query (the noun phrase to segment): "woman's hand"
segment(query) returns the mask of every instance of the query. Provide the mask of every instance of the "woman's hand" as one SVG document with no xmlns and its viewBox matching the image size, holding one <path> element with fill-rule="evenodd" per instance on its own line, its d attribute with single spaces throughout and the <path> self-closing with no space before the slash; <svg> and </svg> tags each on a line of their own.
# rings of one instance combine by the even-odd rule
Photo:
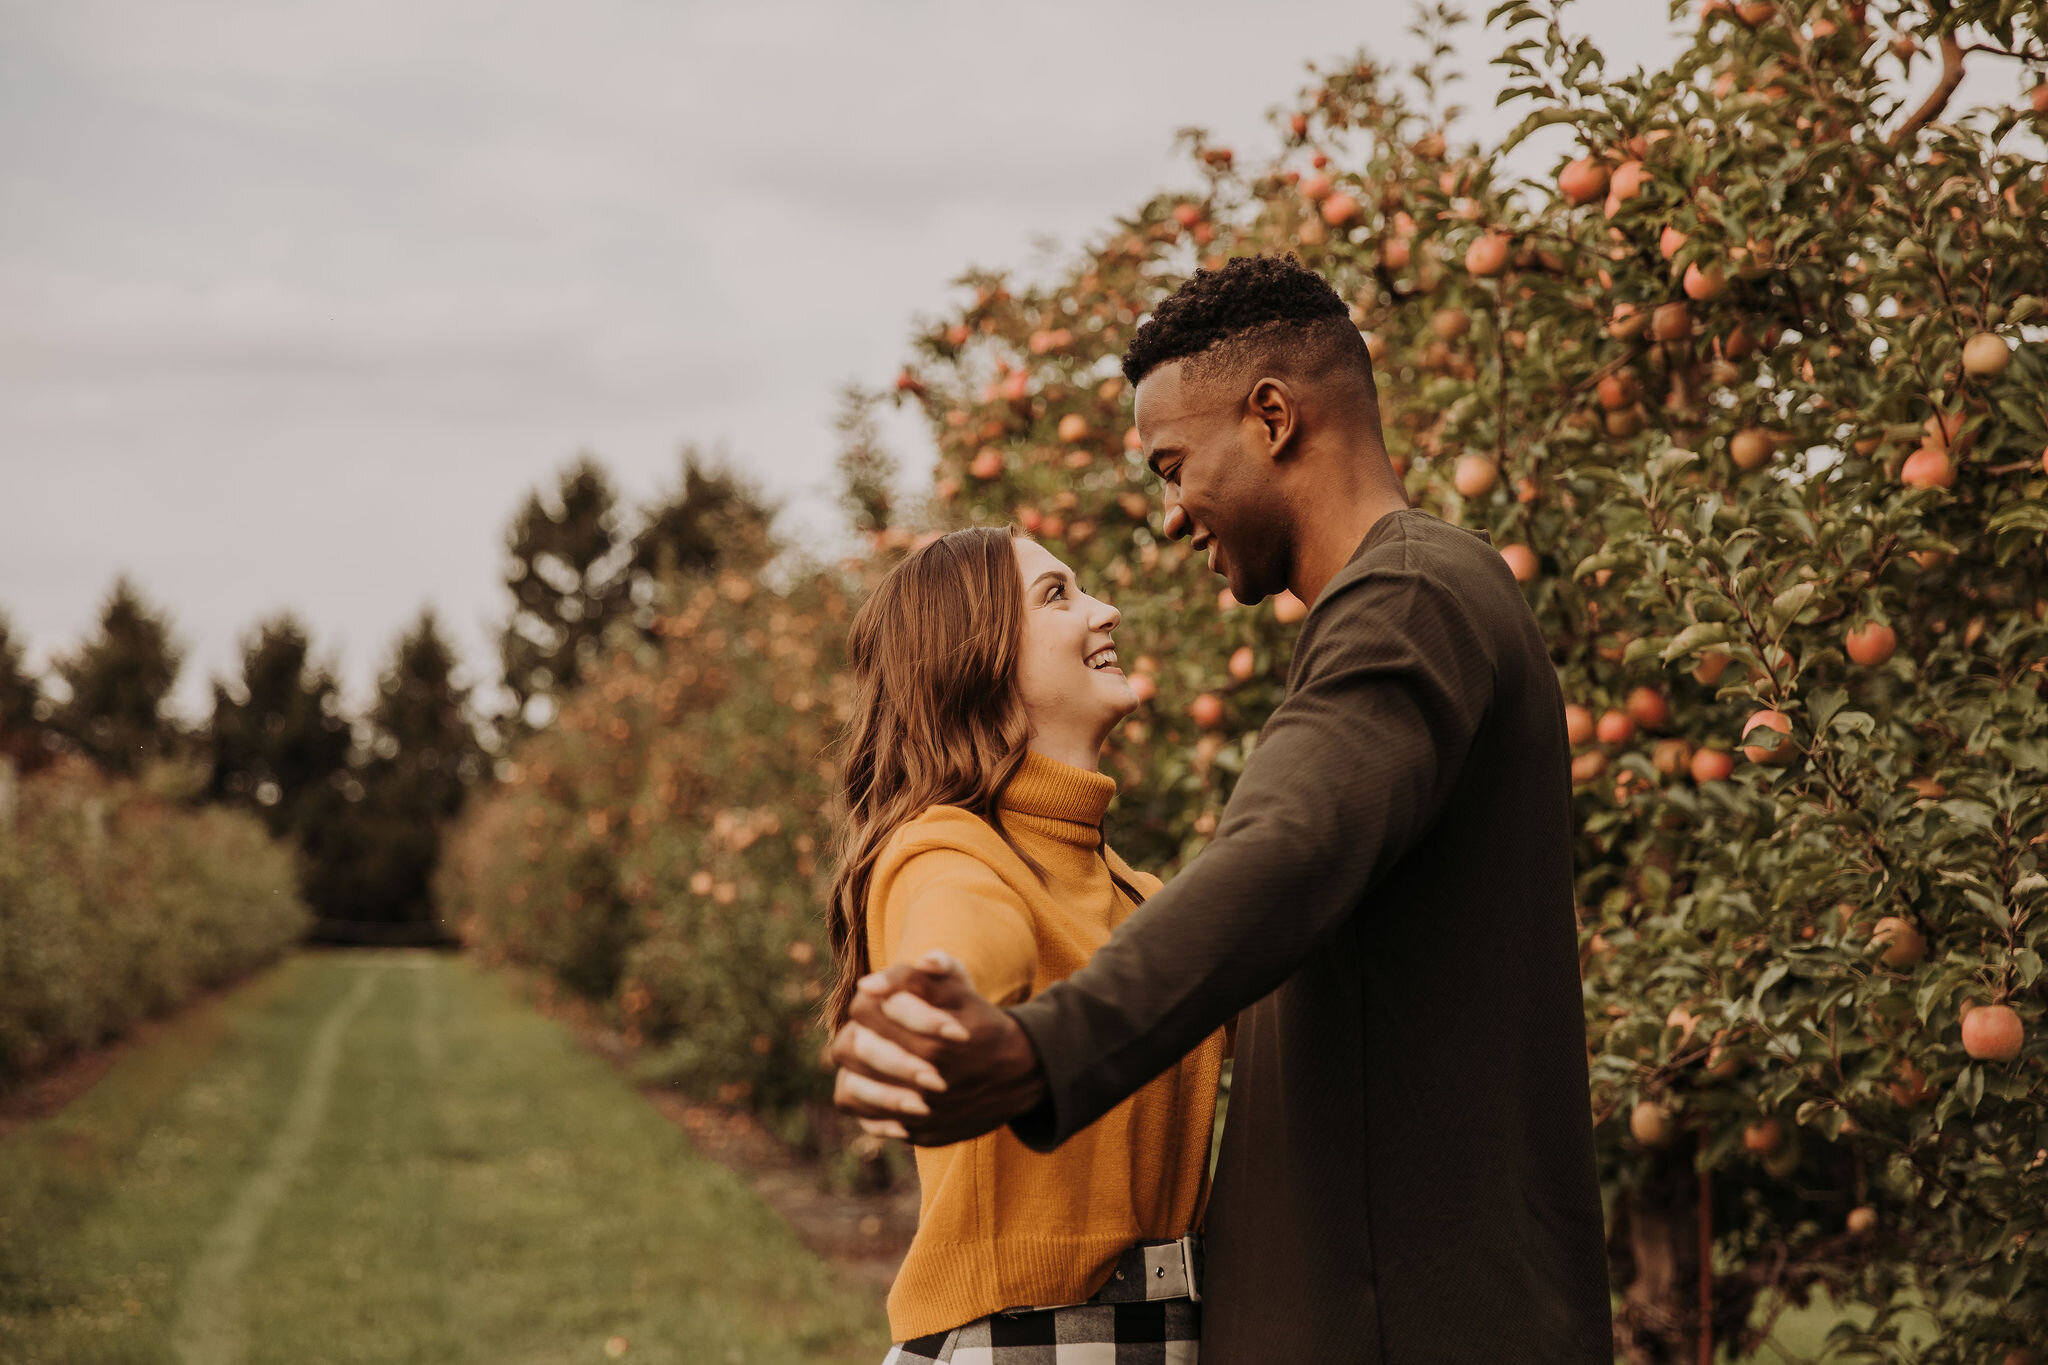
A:
<svg viewBox="0 0 2048 1365">
<path fill-rule="evenodd" d="M 1045 1089 L 1031 1042 L 1010 1016 L 977 994 L 961 965 L 943 953 L 935 952 L 862 979 L 848 1021 L 834 1037 L 827 1056 L 837 1068 L 834 1103 L 875 1135 L 905 1137 L 920 1145 L 945 1145 L 983 1134 L 1038 1105 Z"/>
</svg>

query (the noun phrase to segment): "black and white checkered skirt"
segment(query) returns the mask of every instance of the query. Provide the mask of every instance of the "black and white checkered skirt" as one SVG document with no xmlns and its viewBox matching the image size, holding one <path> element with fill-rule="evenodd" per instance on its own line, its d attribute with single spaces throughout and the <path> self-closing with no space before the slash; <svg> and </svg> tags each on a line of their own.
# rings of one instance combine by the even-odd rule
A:
<svg viewBox="0 0 2048 1365">
<path fill-rule="evenodd" d="M 1104 1288 L 1083 1304 L 1003 1310 L 954 1329 L 893 1345 L 882 1365 L 1197 1365 L 1200 1339 L 1199 1242 L 1190 1240 L 1140 1243 L 1124 1251 Z"/>
</svg>

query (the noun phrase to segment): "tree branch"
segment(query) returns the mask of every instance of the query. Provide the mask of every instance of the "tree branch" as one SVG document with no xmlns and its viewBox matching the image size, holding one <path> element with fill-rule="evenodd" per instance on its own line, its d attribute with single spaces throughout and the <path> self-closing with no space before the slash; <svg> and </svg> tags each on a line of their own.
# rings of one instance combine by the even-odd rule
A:
<svg viewBox="0 0 2048 1365">
<path fill-rule="evenodd" d="M 1941 38 L 1942 70 L 1940 80 L 1922 104 L 1900 126 L 1887 142 L 1887 149 L 1894 152 L 1911 142 L 1920 130 L 1940 113 L 1961 82 L 1964 74 L 1962 46 L 1953 35 L 1944 34 Z"/>
</svg>

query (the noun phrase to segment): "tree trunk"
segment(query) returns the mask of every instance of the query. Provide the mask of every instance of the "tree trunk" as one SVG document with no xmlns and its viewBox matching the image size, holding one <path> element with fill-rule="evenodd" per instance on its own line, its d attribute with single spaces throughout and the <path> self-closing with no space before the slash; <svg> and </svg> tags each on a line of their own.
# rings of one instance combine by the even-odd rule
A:
<svg viewBox="0 0 2048 1365">
<path fill-rule="evenodd" d="M 1664 1153 L 1643 1168 L 1641 1184 L 1621 1192 L 1616 1203 L 1609 1245 L 1627 1280 L 1614 1323 L 1616 1356 L 1632 1365 L 1691 1365 L 1697 1358 L 1699 1322 L 1699 1184 L 1690 1151 Z"/>
</svg>

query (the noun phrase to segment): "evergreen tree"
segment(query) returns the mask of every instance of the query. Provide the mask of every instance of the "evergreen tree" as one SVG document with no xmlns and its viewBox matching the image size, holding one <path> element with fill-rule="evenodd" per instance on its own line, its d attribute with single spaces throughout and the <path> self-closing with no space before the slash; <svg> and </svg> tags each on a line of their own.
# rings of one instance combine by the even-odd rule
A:
<svg viewBox="0 0 2048 1365">
<path fill-rule="evenodd" d="M 178 735 L 162 710 L 182 665 L 182 651 L 174 642 L 166 615 L 150 606 L 125 576 L 116 581 L 102 609 L 98 635 L 58 662 L 57 671 L 71 695 L 54 710 L 53 728 L 108 771 L 134 776 L 147 761 L 172 749 Z"/>
<path fill-rule="evenodd" d="M 485 757 L 468 714 L 469 691 L 455 681 L 456 656 L 431 611 L 424 611 L 413 629 L 398 640 L 368 721 L 369 750 L 349 779 L 317 789 L 301 836 L 308 863 L 308 898 L 327 919 L 379 922 L 424 922 L 432 919 L 431 878 L 439 859 L 444 827 L 460 809 L 469 786 L 484 777 Z"/>
<path fill-rule="evenodd" d="M 642 507 L 640 529 L 633 538 L 629 568 L 636 601 L 651 595 L 644 585 L 677 573 L 694 573 L 720 567 L 751 571 L 772 556 L 771 525 L 776 509 L 740 476 L 708 459 L 694 448 L 684 450 L 681 482 L 670 495 Z"/>
<path fill-rule="evenodd" d="M 43 717 L 47 709 L 38 680 L 25 668 L 23 645 L 14 638 L 11 622 L 0 612 L 0 757 L 12 762 L 20 770 L 33 770 L 49 759 L 48 728 Z"/>
<path fill-rule="evenodd" d="M 597 651 L 606 622 L 630 608 L 620 560 L 621 542 L 616 495 L 606 472 L 594 459 L 584 455 L 564 470 L 552 499 L 531 492 L 507 535 L 508 567 L 505 582 L 514 599 L 514 609 L 501 634 L 500 649 L 505 685 L 513 696 L 517 717 L 536 724 L 539 710 L 528 711 L 533 699 L 567 692 L 580 680 L 589 657 Z"/>
<path fill-rule="evenodd" d="M 251 804 L 275 837 L 295 837 L 338 775 L 348 768 L 352 744 L 351 728 L 341 709 L 338 686 L 330 671 L 311 662 L 307 630 L 288 613 L 263 623 L 244 644 L 240 685 L 214 684 L 214 708 L 205 738 L 212 766 L 206 795 L 213 800 Z"/>
</svg>

